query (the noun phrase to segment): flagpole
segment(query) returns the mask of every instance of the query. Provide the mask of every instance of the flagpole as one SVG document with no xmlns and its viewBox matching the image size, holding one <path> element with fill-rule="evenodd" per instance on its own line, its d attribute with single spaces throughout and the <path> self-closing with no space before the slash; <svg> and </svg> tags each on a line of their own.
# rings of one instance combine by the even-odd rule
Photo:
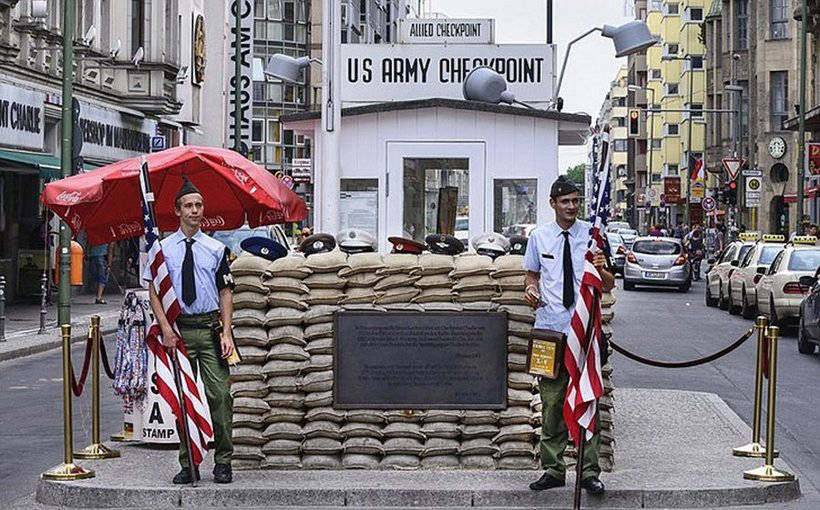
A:
<svg viewBox="0 0 820 510">
<path fill-rule="evenodd" d="M 171 360 L 179 405 L 179 415 L 177 415 L 178 428 L 181 435 L 180 441 L 186 445 L 187 457 L 188 461 L 190 478 L 192 487 L 196 487 L 197 477 L 193 460 L 191 435 L 186 417 L 186 401 L 184 395 L 182 377 L 177 357 L 169 352 L 166 347 L 166 353 Z M 150 216 L 151 224 L 156 226 L 153 194 L 150 188 L 150 184 L 147 160 L 142 156 L 140 168 L 140 182 L 142 193 L 146 203 L 147 214 Z M 155 242 L 159 242 L 158 238 Z"/>
</svg>

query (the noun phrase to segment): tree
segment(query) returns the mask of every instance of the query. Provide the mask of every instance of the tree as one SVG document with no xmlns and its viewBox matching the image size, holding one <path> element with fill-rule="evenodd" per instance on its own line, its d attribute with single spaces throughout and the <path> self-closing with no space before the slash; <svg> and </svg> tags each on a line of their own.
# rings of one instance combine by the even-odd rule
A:
<svg viewBox="0 0 820 510">
<path fill-rule="evenodd" d="M 572 181 L 581 191 L 581 195 L 584 196 L 586 195 L 585 190 L 585 180 L 586 164 L 581 163 L 567 169 L 566 175 L 568 179 Z"/>
</svg>

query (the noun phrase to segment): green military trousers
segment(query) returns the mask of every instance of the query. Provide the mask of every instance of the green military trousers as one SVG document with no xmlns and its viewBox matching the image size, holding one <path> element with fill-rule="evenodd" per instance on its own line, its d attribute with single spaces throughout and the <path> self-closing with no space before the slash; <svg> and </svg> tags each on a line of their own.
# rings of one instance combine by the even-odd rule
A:
<svg viewBox="0 0 820 510">
<path fill-rule="evenodd" d="M 564 480 L 566 468 L 563 456 L 568 440 L 569 434 L 563 418 L 563 405 L 569 378 L 568 373 L 562 364 L 558 377 L 554 380 L 541 377 L 539 383 L 539 389 L 542 405 L 542 430 L 540 444 L 541 465 L 548 474 L 560 480 Z M 600 475 L 600 468 L 598 463 L 599 445 L 599 435 L 596 431 L 591 440 L 586 443 L 584 453 L 582 479 Z"/>
<path fill-rule="evenodd" d="M 217 349 L 217 345 L 213 339 L 210 324 L 215 319 L 213 314 L 196 315 L 177 318 L 177 324 L 184 341 L 194 374 L 199 373 L 203 382 L 213 425 L 215 453 L 215 463 L 230 464 L 233 452 L 232 433 L 232 413 L 233 399 L 230 392 L 229 369 L 220 362 L 221 354 Z M 179 451 L 179 463 L 184 468 L 188 468 L 187 445 L 181 441 Z"/>
</svg>

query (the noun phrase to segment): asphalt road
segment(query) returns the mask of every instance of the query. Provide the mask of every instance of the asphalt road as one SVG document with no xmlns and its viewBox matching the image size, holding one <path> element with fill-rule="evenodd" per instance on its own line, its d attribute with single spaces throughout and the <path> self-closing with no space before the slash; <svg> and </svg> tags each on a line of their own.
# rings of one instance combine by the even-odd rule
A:
<svg viewBox="0 0 820 510">
<path fill-rule="evenodd" d="M 669 361 L 681 361 L 705 356 L 721 349 L 739 338 L 754 323 L 718 309 L 706 307 L 704 300 L 705 285 L 702 280 L 694 283 L 689 293 L 680 293 L 673 290 L 641 288 L 635 291 L 624 292 L 619 279 L 613 324 L 615 340 L 621 345 L 647 358 Z M 778 345 L 778 365 L 775 443 L 782 456 L 798 473 L 804 494 L 820 490 L 820 408 L 817 397 L 820 386 L 820 356 L 799 354 L 796 345 L 796 330 L 786 330 Z M 680 369 L 656 368 L 636 363 L 618 354 L 613 354 L 614 387 L 628 387 L 678 389 L 717 393 L 748 425 L 752 423 L 756 342 L 754 336 L 732 353 L 714 362 L 694 368 Z M 763 421 L 764 441 L 766 417 L 764 412 Z"/>
<path fill-rule="evenodd" d="M 35 491 L 40 473 L 63 462 L 63 429 L 61 353 L 58 349 L 27 357 L 0 363 L 0 460 L 0 487 L 3 487 L 0 506 Z M 91 443 L 91 377 L 90 372 L 82 397 L 73 399 L 74 435 L 74 451 L 79 450 Z M 108 380 L 101 368 L 102 438 L 105 442 L 111 434 L 120 431 L 122 427 L 121 401 L 116 400 Z M 72 355 L 75 371 L 79 376 L 85 344 L 74 346 Z M 109 336 L 106 345 L 109 357 L 114 357 L 113 336 Z"/>
</svg>

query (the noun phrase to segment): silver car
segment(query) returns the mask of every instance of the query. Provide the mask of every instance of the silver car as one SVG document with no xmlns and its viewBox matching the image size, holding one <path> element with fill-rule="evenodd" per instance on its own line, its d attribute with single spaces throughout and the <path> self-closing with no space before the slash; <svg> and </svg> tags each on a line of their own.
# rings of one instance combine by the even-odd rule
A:
<svg viewBox="0 0 820 510">
<path fill-rule="evenodd" d="M 676 287 L 679 291 L 684 292 L 689 290 L 691 282 L 691 275 L 690 266 L 680 240 L 676 238 L 662 237 L 638 237 L 633 243 L 631 248 L 627 253 L 624 269 L 624 290 L 633 290 L 636 285 Z"/>
<path fill-rule="evenodd" d="M 637 230 L 631 229 L 620 229 L 616 232 L 622 237 L 627 249 L 630 249 L 633 243 L 637 239 L 638 235 Z"/>
</svg>

